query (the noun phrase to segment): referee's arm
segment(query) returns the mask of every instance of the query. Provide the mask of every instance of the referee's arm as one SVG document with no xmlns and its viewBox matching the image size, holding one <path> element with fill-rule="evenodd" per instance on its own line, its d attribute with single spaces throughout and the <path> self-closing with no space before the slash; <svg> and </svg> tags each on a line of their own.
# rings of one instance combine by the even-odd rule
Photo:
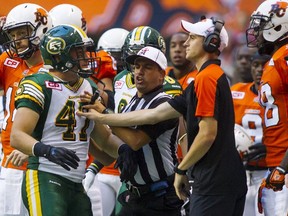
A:
<svg viewBox="0 0 288 216">
<path fill-rule="evenodd" d="M 114 134 L 122 140 L 127 144 L 135 151 L 136 151 L 151 141 L 151 139 L 144 131 L 137 129 L 128 128 L 120 127 L 111 127 L 112 130 Z"/>
</svg>

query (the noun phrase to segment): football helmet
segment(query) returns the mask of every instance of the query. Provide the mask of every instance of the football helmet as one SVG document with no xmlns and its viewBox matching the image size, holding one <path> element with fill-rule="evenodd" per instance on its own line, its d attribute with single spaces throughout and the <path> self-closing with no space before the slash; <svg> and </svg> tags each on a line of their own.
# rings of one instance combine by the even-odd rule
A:
<svg viewBox="0 0 288 216">
<path fill-rule="evenodd" d="M 102 49 L 107 52 L 116 60 L 117 64 L 117 73 L 121 72 L 124 68 L 125 61 L 124 63 L 124 60 L 123 62 L 121 57 L 122 53 L 122 47 L 129 32 L 126 30 L 122 28 L 113 28 L 104 32 L 99 39 L 97 46 L 97 49 L 100 50 Z"/>
<path fill-rule="evenodd" d="M 146 46 L 151 46 L 161 50 L 165 55 L 166 51 L 166 44 L 164 39 L 160 34 L 158 31 L 151 27 L 147 26 L 140 26 L 133 29 L 133 30 L 129 32 L 125 40 L 124 44 L 122 48 L 122 59 L 125 60 L 128 56 L 136 54 L 143 48 Z M 127 62 L 126 64 L 127 70 L 132 71 L 131 67 Z"/>
<path fill-rule="evenodd" d="M 238 151 L 242 156 L 247 153 L 249 152 L 249 147 L 253 145 L 253 141 L 252 139 L 244 128 L 238 124 L 235 124 L 234 129 L 235 141 L 236 147 Z"/>
<path fill-rule="evenodd" d="M 246 31 L 246 38 L 248 47 L 258 47 L 259 53 L 262 54 L 271 54 L 274 48 L 274 44 L 281 41 L 287 37 L 288 27 L 288 0 L 266 0 L 253 12 L 250 18 L 250 23 L 249 27 Z"/>
<path fill-rule="evenodd" d="M 41 41 L 40 49 L 45 65 L 48 65 L 57 70 L 62 72 L 73 71 L 77 73 L 82 77 L 86 78 L 93 74 L 97 65 L 96 58 L 94 43 L 92 39 L 87 37 L 86 33 L 80 28 L 76 26 L 68 25 L 59 25 L 51 29 L 46 33 Z M 87 67 L 83 68 L 81 66 L 80 61 L 88 61 Z M 70 50 L 76 50 L 77 57 L 73 57 Z"/>
<path fill-rule="evenodd" d="M 79 27 L 86 33 L 87 33 L 87 24 L 86 20 L 83 16 L 82 10 L 76 6 L 71 4 L 59 4 L 51 9 L 49 12 L 50 15 L 52 19 L 52 22 L 53 26 L 56 26 L 64 24 L 73 25 L 75 25 Z"/>
<path fill-rule="evenodd" d="M 35 51 L 39 49 L 40 40 L 43 36 L 52 26 L 52 21 L 50 16 L 48 12 L 42 7 L 36 4 L 29 3 L 25 3 L 19 5 L 15 7 L 8 13 L 5 24 L 4 23 L 3 29 L 6 41 L 3 45 L 6 51 L 10 58 L 17 57 L 24 59 L 29 59 Z M 15 35 L 10 35 L 11 31 L 20 27 L 26 27 L 25 35 L 21 35 L 21 38 L 15 38 Z M 24 39 L 28 39 L 28 47 L 23 50 L 17 48 L 17 44 Z"/>
</svg>

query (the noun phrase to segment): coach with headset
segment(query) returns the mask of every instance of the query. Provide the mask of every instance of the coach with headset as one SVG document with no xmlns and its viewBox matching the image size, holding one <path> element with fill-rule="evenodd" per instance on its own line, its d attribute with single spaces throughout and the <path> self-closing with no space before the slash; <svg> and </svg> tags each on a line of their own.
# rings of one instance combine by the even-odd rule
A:
<svg viewBox="0 0 288 216">
<path fill-rule="evenodd" d="M 124 126 L 154 124 L 158 122 L 177 117 L 183 115 L 187 123 L 187 133 L 189 149 L 187 154 L 179 165 L 174 167 L 175 175 L 174 186 L 177 194 L 180 199 L 184 200 L 188 198 L 190 188 L 187 174 L 187 170 L 191 168 L 191 177 L 194 181 L 193 186 L 193 192 L 190 196 L 190 208 L 189 215 L 198 216 L 209 215 L 242 216 L 244 208 L 246 194 L 247 190 L 245 170 L 235 146 L 234 129 L 234 112 L 232 98 L 230 88 L 226 76 L 220 66 L 221 62 L 218 57 L 223 50 L 228 44 L 228 35 L 224 27 L 224 22 L 213 18 L 207 19 L 203 17 L 201 21 L 193 24 L 186 21 L 181 22 L 183 29 L 189 33 L 189 37 L 184 44 L 186 47 L 186 58 L 194 62 L 198 72 L 193 82 L 191 82 L 182 95 L 176 97 L 160 105 L 153 109 L 137 111 L 123 114 L 117 114 L 103 115 L 92 110 L 84 115 L 90 119 L 113 126 Z"/>
<path fill-rule="evenodd" d="M 237 215 L 241 216 L 243 212 L 247 189 L 245 171 L 238 153 L 235 147 L 234 128 L 234 114 L 232 98 L 228 82 L 226 76 L 220 66 L 221 62 L 218 57 L 223 50 L 228 44 L 228 35 L 224 27 L 224 21 L 212 18 L 208 19 L 203 18 L 200 22 L 193 24 L 186 21 L 181 22 L 183 29 L 189 33 L 189 37 L 185 43 L 186 49 L 186 58 L 194 62 L 199 72 L 196 76 L 195 80 L 188 88 L 183 95 L 176 98 L 168 102 L 170 110 L 175 110 L 186 117 L 188 138 L 189 151 L 182 161 L 175 169 L 176 174 L 174 184 L 178 196 L 182 199 L 186 199 L 186 193 L 189 188 L 188 179 L 185 172 L 191 167 L 191 176 L 194 181 L 193 188 L 193 192 L 190 197 L 190 215 Z M 203 43 L 203 47 L 198 45 Z"/>
</svg>

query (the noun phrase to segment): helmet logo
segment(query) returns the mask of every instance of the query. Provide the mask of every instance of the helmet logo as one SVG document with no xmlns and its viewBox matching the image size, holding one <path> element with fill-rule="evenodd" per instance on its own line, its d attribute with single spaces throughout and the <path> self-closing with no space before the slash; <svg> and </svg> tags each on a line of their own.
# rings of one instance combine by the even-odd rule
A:
<svg viewBox="0 0 288 216">
<path fill-rule="evenodd" d="M 49 53 L 53 55 L 57 54 L 66 47 L 66 43 L 65 42 L 62 38 L 56 37 L 57 38 L 52 38 L 47 44 L 46 49 Z"/>
<path fill-rule="evenodd" d="M 269 13 L 274 13 L 278 16 L 276 17 L 280 17 L 284 16 L 285 13 L 288 6 L 288 3 L 284 2 L 277 2 L 276 4 L 272 4 L 271 7 L 271 11 L 270 9 Z"/>
<path fill-rule="evenodd" d="M 46 25 L 48 21 L 47 15 L 46 11 L 42 8 L 37 8 L 37 11 L 34 13 L 36 17 L 35 20 L 36 23 L 40 22 L 44 25 Z"/>
<path fill-rule="evenodd" d="M 163 53 L 167 52 L 166 51 L 166 44 L 164 38 L 161 36 L 159 36 L 158 39 L 158 43 L 160 48 Z"/>
</svg>

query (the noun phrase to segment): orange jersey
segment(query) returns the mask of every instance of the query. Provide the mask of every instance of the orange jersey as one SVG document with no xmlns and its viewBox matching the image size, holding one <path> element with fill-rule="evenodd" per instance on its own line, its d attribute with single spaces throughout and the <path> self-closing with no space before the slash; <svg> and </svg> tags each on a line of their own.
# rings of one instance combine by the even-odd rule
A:
<svg viewBox="0 0 288 216">
<path fill-rule="evenodd" d="M 94 81 L 96 83 L 98 83 L 98 79 L 99 80 L 106 78 L 111 78 L 109 79 L 113 80 L 117 73 L 117 69 L 116 62 L 113 57 L 103 50 L 101 50 L 97 52 L 97 57 L 100 57 L 101 61 L 100 70 L 99 68 L 98 72 L 91 77 Z M 111 164 L 111 165 L 103 167 L 100 172 L 106 174 L 117 175 L 119 176 L 120 174 L 118 170 L 119 169 L 114 169 L 114 163 Z"/>
<path fill-rule="evenodd" d="M 5 52 L 0 55 L 0 84 L 1 88 L 3 88 L 6 101 L 5 102 L 5 110 L 1 136 L 4 155 L 2 165 L 4 165 L 6 161 L 6 157 L 15 149 L 10 146 L 10 136 L 13 119 L 16 113 L 15 111 L 14 100 L 15 93 L 17 89 L 19 83 L 22 78 L 28 75 L 32 74 L 37 73 L 39 69 L 43 66 L 43 63 L 37 65 L 29 68 L 23 60 L 19 58 L 10 59 Z M 9 163 L 7 168 L 12 168 L 16 169 L 25 170 L 26 168 L 26 164 L 20 167 L 16 167 Z"/>
<path fill-rule="evenodd" d="M 177 80 L 182 87 L 183 90 L 185 90 L 190 83 L 194 80 L 196 75 L 198 71 L 197 70 L 193 70 L 195 71 L 192 71 L 187 74 L 181 78 Z M 173 73 L 173 67 L 167 67 L 165 72 L 166 74 L 167 75 L 175 79 L 175 77 Z"/>
<path fill-rule="evenodd" d="M 99 79 L 100 80 L 106 78 L 113 80 L 117 73 L 117 68 L 115 59 L 113 57 L 103 50 L 101 50 L 96 53 L 97 57 L 100 57 L 101 61 L 100 67 L 98 71 L 91 77 L 97 84 Z M 96 78 L 98 79 L 95 79 Z"/>
<path fill-rule="evenodd" d="M 237 83 L 231 87 L 232 94 L 234 107 L 235 117 L 235 123 L 240 125 L 245 128 L 247 132 L 251 137 L 255 143 L 262 143 L 263 131 L 262 124 L 262 120 L 264 113 L 264 109 L 260 106 L 257 94 L 255 94 L 252 90 L 253 83 Z M 250 165 L 262 167 L 266 167 L 265 159 L 262 159 L 256 162 L 258 163 L 252 162 L 248 164 Z"/>
<path fill-rule="evenodd" d="M 283 158 L 285 153 L 288 148 L 288 79 L 288 63 L 285 59 L 288 55 L 288 49 L 287 45 L 284 45 L 274 53 L 270 61 L 265 65 L 260 85 L 260 103 L 265 109 L 263 125 L 264 133 L 263 142 L 266 146 L 267 152 L 266 158 L 266 162 L 268 167 L 272 167 L 279 166 Z"/>
</svg>

